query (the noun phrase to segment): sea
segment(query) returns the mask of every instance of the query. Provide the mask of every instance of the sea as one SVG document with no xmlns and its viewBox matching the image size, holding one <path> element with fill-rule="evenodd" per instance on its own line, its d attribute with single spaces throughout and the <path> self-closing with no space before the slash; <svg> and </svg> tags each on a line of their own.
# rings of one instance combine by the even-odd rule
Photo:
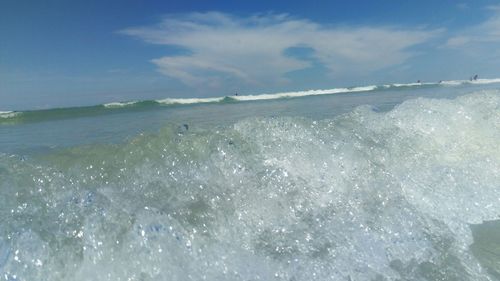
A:
<svg viewBox="0 0 500 281">
<path fill-rule="evenodd" d="M 500 79 L 479 79 L 474 81 L 442 81 L 438 83 L 409 83 L 268 94 L 204 98 L 125 101 L 92 106 L 38 110 L 0 112 L 0 281 L 69 280 L 150 281 L 157 280 L 346 280 L 500 280 Z"/>
</svg>

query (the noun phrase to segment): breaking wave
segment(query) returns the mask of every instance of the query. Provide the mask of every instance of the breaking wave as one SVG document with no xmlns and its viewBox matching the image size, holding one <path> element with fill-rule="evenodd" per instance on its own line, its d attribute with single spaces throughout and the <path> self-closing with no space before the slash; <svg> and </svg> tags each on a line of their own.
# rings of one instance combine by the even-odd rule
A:
<svg viewBox="0 0 500 281">
<path fill-rule="evenodd" d="M 500 83 L 500 78 L 495 79 L 459 80 L 442 81 L 435 83 L 421 83 L 391 84 L 378 86 L 372 85 L 347 88 L 338 88 L 318 90 L 312 90 L 253 95 L 239 95 L 218 97 L 202 98 L 168 98 L 156 100 L 133 101 L 113 102 L 92 106 L 60 108 L 26 111 L 0 111 L 0 124 L 14 124 L 26 122 L 34 122 L 62 118 L 69 118 L 85 116 L 90 116 L 98 114 L 105 114 L 122 110 L 145 110 L 152 107 L 162 106 L 190 105 L 212 103 L 238 102 L 281 99 L 286 98 L 294 98 L 310 96 L 355 93 L 363 92 L 380 91 L 391 89 L 448 86 L 456 86 L 470 84 L 487 84 Z"/>
<path fill-rule="evenodd" d="M 0 118 L 12 118 L 20 114 L 20 112 L 8 111 L 0 111 Z"/>
<path fill-rule="evenodd" d="M 333 119 L 320 121 L 295 117 L 245 119 L 230 126 L 193 131 L 166 127 L 156 135 L 142 135 L 126 144 L 83 146 L 27 159 L 6 155 L 0 156 L 0 278 L 7 280 L 493 280 L 499 275 L 497 245 L 478 239 L 485 231 L 469 225 L 498 220 L 500 213 L 500 95 L 496 91 L 463 96 L 453 100 L 417 99 L 405 102 L 388 112 L 376 112 L 365 106 Z M 489 249 L 489 254 L 480 255 L 482 249 Z"/>
</svg>

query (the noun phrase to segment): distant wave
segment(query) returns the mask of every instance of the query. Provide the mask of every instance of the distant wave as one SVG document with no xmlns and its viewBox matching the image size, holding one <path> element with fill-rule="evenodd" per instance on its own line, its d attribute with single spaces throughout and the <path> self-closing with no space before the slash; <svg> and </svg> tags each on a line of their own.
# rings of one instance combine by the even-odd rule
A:
<svg viewBox="0 0 500 281">
<path fill-rule="evenodd" d="M 112 102 L 99 105 L 78 107 L 58 108 L 41 110 L 21 111 L 0 111 L 0 124 L 16 123 L 34 121 L 41 121 L 49 119 L 88 116 L 98 113 L 103 114 L 120 110 L 127 110 L 132 109 L 139 110 L 154 106 L 166 106 L 231 102 L 242 102 L 249 101 L 270 100 L 286 98 L 295 98 L 309 96 L 353 93 L 386 90 L 396 88 L 408 88 L 450 86 L 456 86 L 468 84 L 485 84 L 500 83 L 500 78 L 492 79 L 462 80 L 452 80 L 432 82 L 397 83 L 382 85 L 374 85 L 326 89 L 274 93 L 253 95 L 240 95 L 202 98 L 168 98 L 155 100 L 133 101 Z"/>
<path fill-rule="evenodd" d="M 372 91 L 378 88 L 373 85 L 372 86 L 368 86 L 349 88 L 338 88 L 322 90 L 312 90 L 292 92 L 286 92 L 270 94 L 251 95 L 233 96 L 232 98 L 239 101 L 269 100 L 273 99 L 298 97 L 320 95 L 326 95 L 340 93 L 348 93 L 355 92 Z"/>
<path fill-rule="evenodd" d="M 467 80 L 458 80 L 442 81 L 438 84 L 449 85 L 453 85 L 472 84 L 487 84 L 500 83 L 500 78 L 496 78 L 492 79 L 487 79 Z"/>
<path fill-rule="evenodd" d="M 16 116 L 21 112 L 9 111 L 0 111 L 0 118 L 11 118 Z"/>
<path fill-rule="evenodd" d="M 168 98 L 159 100 L 155 100 L 160 104 L 165 104 L 169 105 L 176 104 L 187 104 L 208 103 L 214 103 L 223 101 L 226 97 L 215 97 L 213 98 Z"/>
<path fill-rule="evenodd" d="M 418 86 L 435 85 L 440 83 L 426 82 L 416 82 L 412 83 L 396 83 L 387 85 L 383 85 L 387 88 L 391 88 L 408 87 Z"/>
<path fill-rule="evenodd" d="M 133 105 L 138 103 L 138 101 L 131 101 L 127 102 L 114 102 L 103 104 L 104 107 L 111 108 L 117 108 L 129 106 Z"/>
</svg>

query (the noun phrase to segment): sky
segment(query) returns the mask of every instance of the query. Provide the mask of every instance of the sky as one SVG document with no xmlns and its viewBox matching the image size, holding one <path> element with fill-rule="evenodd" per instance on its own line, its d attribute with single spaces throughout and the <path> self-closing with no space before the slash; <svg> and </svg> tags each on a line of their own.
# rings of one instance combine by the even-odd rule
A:
<svg viewBox="0 0 500 281">
<path fill-rule="evenodd" d="M 175 97 L 184 98 L 266 93 L 405 82 L 466 79 L 475 74 L 485 78 L 499 78 L 500 52 L 500 6 L 497 1 L 483 0 L 467 1 L 435 0 L 405 1 L 396 0 L 364 1 L 267 1 L 206 1 L 72 0 L 0 0 L 0 111 L 90 105 L 116 101 L 141 100 Z"/>
</svg>

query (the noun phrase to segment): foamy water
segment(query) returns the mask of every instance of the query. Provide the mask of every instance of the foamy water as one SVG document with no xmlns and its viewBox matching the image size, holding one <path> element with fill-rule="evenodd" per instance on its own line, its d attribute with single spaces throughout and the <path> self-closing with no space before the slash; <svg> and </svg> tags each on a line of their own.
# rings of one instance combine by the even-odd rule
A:
<svg viewBox="0 0 500 281">
<path fill-rule="evenodd" d="M 18 116 L 18 112 L 10 111 L 0 111 L 0 118 L 11 118 L 16 116 L 17 114 Z"/>
<path fill-rule="evenodd" d="M 3 154 L 0 158 L 0 276 L 3 280 L 497 280 L 499 244 L 494 238 L 497 230 L 494 223 L 485 228 L 482 222 L 498 220 L 500 215 L 500 93 L 495 90 L 462 96 L 452 100 L 420 98 L 407 101 L 386 112 L 376 112 L 366 105 L 332 118 L 318 120 L 304 117 L 249 117 L 224 126 L 208 126 L 194 130 L 167 126 L 155 134 L 140 135 L 124 143 L 77 146 L 25 157 Z"/>
<path fill-rule="evenodd" d="M 104 107 L 111 108 L 117 108 L 124 107 L 136 104 L 138 102 L 136 101 L 132 101 L 128 102 L 113 102 L 104 104 Z"/>
</svg>

